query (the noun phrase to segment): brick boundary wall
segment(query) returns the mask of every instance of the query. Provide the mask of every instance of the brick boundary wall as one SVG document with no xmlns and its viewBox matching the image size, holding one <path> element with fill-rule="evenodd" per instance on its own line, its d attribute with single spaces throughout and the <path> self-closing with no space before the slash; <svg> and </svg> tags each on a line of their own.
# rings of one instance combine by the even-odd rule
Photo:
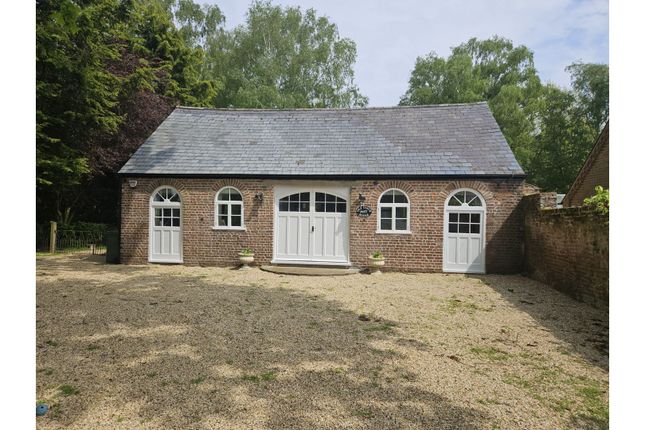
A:
<svg viewBox="0 0 645 430">
<path fill-rule="evenodd" d="M 444 202 L 451 192 L 459 188 L 472 188 L 481 193 L 486 202 L 486 273 L 519 273 L 522 268 L 522 214 L 521 203 L 524 192 L 523 179 L 485 179 L 479 180 L 386 180 L 382 181 L 366 180 L 337 182 L 350 187 L 348 206 L 350 238 L 350 260 L 353 265 L 366 268 L 370 252 L 381 250 L 386 258 L 386 270 L 418 272 L 442 272 Z M 183 262 L 187 265 L 220 266 L 234 266 L 238 264 L 237 252 L 246 246 L 255 250 L 255 264 L 270 264 L 273 254 L 274 185 L 280 181 L 253 179 L 229 179 L 163 178 L 138 177 L 122 179 L 121 222 L 121 261 L 126 264 L 146 264 L 148 260 L 148 228 L 150 195 L 158 186 L 167 185 L 178 189 L 182 199 Z M 410 199 L 412 234 L 376 234 L 378 199 L 382 192 L 390 188 L 399 188 L 406 192 Z M 235 186 L 243 194 L 246 231 L 232 231 L 214 230 L 214 200 L 216 192 L 225 185 Z M 354 213 L 359 204 L 359 193 L 366 197 L 365 204 L 374 211 L 369 218 L 360 218 Z M 261 203 L 253 198 L 260 191 L 265 197 Z M 137 180 L 137 187 L 131 188 L 128 184 L 130 179 Z"/>
<path fill-rule="evenodd" d="M 589 208 L 580 207 L 555 209 L 555 193 L 543 193 L 526 196 L 522 203 L 524 210 L 524 270 L 528 276 L 567 294 L 578 300 L 603 308 L 608 306 L 609 298 L 609 217 L 600 215 Z"/>
</svg>

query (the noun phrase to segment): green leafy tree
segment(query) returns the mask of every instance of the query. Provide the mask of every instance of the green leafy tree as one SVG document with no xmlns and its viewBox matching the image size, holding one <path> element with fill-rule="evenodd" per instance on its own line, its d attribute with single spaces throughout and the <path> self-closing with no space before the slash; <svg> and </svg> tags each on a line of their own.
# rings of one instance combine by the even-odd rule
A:
<svg viewBox="0 0 645 430">
<path fill-rule="evenodd" d="M 433 53 L 417 59 L 409 81 L 409 88 L 401 99 L 400 105 L 413 105 L 447 103 L 462 103 L 480 101 L 487 101 L 506 138 L 522 166 L 527 166 L 530 158 L 530 147 L 535 130 L 535 117 L 538 107 L 536 102 L 541 89 L 541 84 L 534 65 L 532 52 L 523 45 L 515 46 L 510 40 L 495 36 L 491 39 L 481 40 L 474 38 L 452 49 L 449 57 L 445 59 Z"/>
<path fill-rule="evenodd" d="M 570 65 L 565 69 L 571 74 L 572 80 L 572 86 L 576 94 L 578 103 L 583 107 L 589 120 L 599 132 L 608 119 L 609 113 L 609 69 L 608 65 L 604 64 L 584 63 L 578 62 Z"/>
<path fill-rule="evenodd" d="M 224 86 L 217 98 L 216 105 L 224 107 L 279 108 L 328 107 L 349 107 L 366 105 L 368 99 L 360 93 L 354 82 L 353 64 L 356 58 L 356 47 L 353 41 L 340 37 L 336 26 L 325 17 L 318 17 L 313 9 L 302 12 L 300 8 L 275 6 L 266 2 L 253 2 L 247 14 L 246 23 L 219 38 L 212 38 L 206 43 L 207 55 L 206 67 L 213 77 L 224 77 Z"/>
<path fill-rule="evenodd" d="M 417 59 L 409 81 L 409 88 L 401 99 L 400 105 L 411 105 L 487 101 L 492 112 L 520 164 L 527 174 L 528 180 L 546 190 L 565 192 L 572 182 L 590 150 L 601 127 L 608 117 L 608 69 L 607 65 L 575 63 L 566 69 L 572 74 L 572 90 L 563 89 L 551 84 L 542 85 L 535 69 L 532 52 L 525 46 L 514 46 L 510 40 L 497 37 L 485 40 L 472 39 L 452 49 L 450 55 L 444 59 L 433 53 Z"/>
</svg>

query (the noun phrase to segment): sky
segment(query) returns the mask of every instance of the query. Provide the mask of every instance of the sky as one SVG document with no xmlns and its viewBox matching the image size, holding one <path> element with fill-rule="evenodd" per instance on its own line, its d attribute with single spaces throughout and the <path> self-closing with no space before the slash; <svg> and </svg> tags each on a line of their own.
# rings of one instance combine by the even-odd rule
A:
<svg viewBox="0 0 645 430">
<path fill-rule="evenodd" d="M 459 45 L 472 37 L 485 38 L 497 35 L 511 39 L 516 45 L 523 44 L 534 52 L 535 65 L 542 80 L 566 87 L 570 87 L 570 77 L 564 68 L 575 61 L 608 63 L 609 52 L 608 19 L 608 0 L 439 0 L 273 0 L 273 4 L 288 6 L 300 6 L 303 10 L 314 8 L 319 16 L 325 15 L 338 26 L 339 36 L 351 38 L 357 44 L 357 60 L 355 66 L 355 82 L 363 95 L 369 96 L 369 106 L 390 106 L 397 105 L 407 86 L 416 58 L 432 51 L 443 57 L 450 55 L 450 48 Z M 226 28 L 232 28 L 243 23 L 250 1 L 242 0 L 199 0 L 200 3 L 217 4 L 226 18 Z"/>
</svg>

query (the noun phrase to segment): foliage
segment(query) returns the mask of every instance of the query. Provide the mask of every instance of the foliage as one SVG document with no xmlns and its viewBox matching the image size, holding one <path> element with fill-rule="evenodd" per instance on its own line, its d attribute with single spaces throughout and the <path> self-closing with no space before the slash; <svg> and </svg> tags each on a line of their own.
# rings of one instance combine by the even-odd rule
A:
<svg viewBox="0 0 645 430">
<path fill-rule="evenodd" d="M 254 253 L 252 249 L 248 248 L 245 248 L 241 250 L 239 254 L 243 256 L 250 256 L 254 255 Z"/>
<path fill-rule="evenodd" d="M 69 223 L 73 216 L 115 221 L 118 193 L 116 171 L 167 115 L 176 103 L 204 106 L 212 105 L 219 82 L 200 79 L 203 51 L 186 45 L 183 37 L 174 26 L 171 15 L 159 0 L 89 0 L 85 1 L 52 0 L 37 2 L 36 14 L 37 104 L 37 196 L 38 220 L 56 219 Z"/>
<path fill-rule="evenodd" d="M 609 213 L 609 190 L 604 188 L 600 185 L 595 187 L 596 194 L 593 196 L 585 198 L 582 205 L 592 207 L 597 214 L 605 215 Z"/>
<path fill-rule="evenodd" d="M 602 125 L 608 119 L 608 65 L 575 63 L 566 68 L 572 76 L 572 91 L 566 90 L 551 84 L 543 85 L 538 77 L 533 60 L 533 53 L 525 45 L 516 46 L 509 40 L 495 36 L 486 40 L 472 39 L 452 49 L 451 53 L 445 60 L 434 53 L 418 58 L 409 81 L 409 88 L 401 99 L 400 105 L 411 105 L 487 101 L 493 114 L 520 164 L 527 174 L 529 181 L 544 189 L 565 192 L 572 182 L 591 148 Z"/>
<path fill-rule="evenodd" d="M 356 57 L 356 47 L 353 41 L 339 36 L 337 27 L 325 17 L 318 17 L 313 9 L 302 12 L 300 8 L 275 6 L 270 3 L 257 1 L 251 4 L 244 24 L 217 38 L 210 38 L 206 44 L 206 68 L 212 76 L 224 79 L 224 87 L 217 97 L 216 105 L 222 107 L 269 108 L 340 107 L 365 106 L 368 99 L 360 93 L 353 81 L 354 77 L 353 67 Z"/>
<path fill-rule="evenodd" d="M 374 251 L 371 255 L 372 258 L 377 259 L 383 259 L 384 257 L 384 256 L 381 251 Z"/>
</svg>

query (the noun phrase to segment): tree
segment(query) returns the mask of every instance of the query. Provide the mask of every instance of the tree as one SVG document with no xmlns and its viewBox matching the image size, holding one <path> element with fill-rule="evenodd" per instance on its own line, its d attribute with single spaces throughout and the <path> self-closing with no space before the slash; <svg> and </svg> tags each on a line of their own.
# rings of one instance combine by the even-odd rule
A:
<svg viewBox="0 0 645 430">
<path fill-rule="evenodd" d="M 267 2 L 253 2 L 247 14 L 246 23 L 221 37 L 208 39 L 205 47 L 207 51 L 206 68 L 212 77 L 222 77 L 225 85 L 217 97 L 216 105 L 222 107 L 274 108 L 333 107 L 350 107 L 367 105 L 367 98 L 361 94 L 353 81 L 354 77 L 353 67 L 356 57 L 356 47 L 353 41 L 340 37 L 336 26 L 325 17 L 318 17 L 313 9 L 302 12 L 299 8 L 274 6 Z"/>
<path fill-rule="evenodd" d="M 472 39 L 452 49 L 448 58 L 444 59 L 433 53 L 417 59 L 409 81 L 409 88 L 401 99 L 400 105 L 409 105 L 487 101 L 495 118 L 519 162 L 527 174 L 527 180 L 546 190 L 566 192 L 584 161 L 608 115 L 608 69 L 607 65 L 575 63 L 565 69 L 572 74 L 572 90 L 563 89 L 551 84 L 542 86 L 533 63 L 533 53 L 524 46 L 514 46 L 511 41 L 497 36 L 487 40 Z"/>
<path fill-rule="evenodd" d="M 530 155 L 530 145 L 535 129 L 536 99 L 542 87 L 534 65 L 532 52 L 522 45 L 516 47 L 510 40 L 495 36 L 487 40 L 472 39 L 452 49 L 449 57 L 445 60 L 433 53 L 417 59 L 409 81 L 409 88 L 401 98 L 400 105 L 412 105 L 446 103 L 462 103 L 480 101 L 487 101 L 506 138 L 522 166 L 527 166 Z"/>
<path fill-rule="evenodd" d="M 69 219 L 73 211 L 79 211 L 86 219 L 116 221 L 117 200 L 116 171 L 165 117 L 176 103 L 204 106 L 212 105 L 219 83 L 200 78 L 204 51 L 187 45 L 173 23 L 172 18 L 162 3 L 152 0 L 89 0 L 83 1 L 52 0 L 37 2 L 37 161 L 37 217 L 41 221 L 58 217 Z M 112 187 L 108 205 L 96 201 L 102 197 L 90 192 L 97 183 Z"/>
<path fill-rule="evenodd" d="M 599 132 L 607 120 L 609 115 L 609 67 L 605 64 L 586 63 L 576 62 L 567 67 L 566 70 L 571 74 L 572 80 L 572 85 L 577 97 L 577 101 L 585 110 L 589 120 Z"/>
</svg>

